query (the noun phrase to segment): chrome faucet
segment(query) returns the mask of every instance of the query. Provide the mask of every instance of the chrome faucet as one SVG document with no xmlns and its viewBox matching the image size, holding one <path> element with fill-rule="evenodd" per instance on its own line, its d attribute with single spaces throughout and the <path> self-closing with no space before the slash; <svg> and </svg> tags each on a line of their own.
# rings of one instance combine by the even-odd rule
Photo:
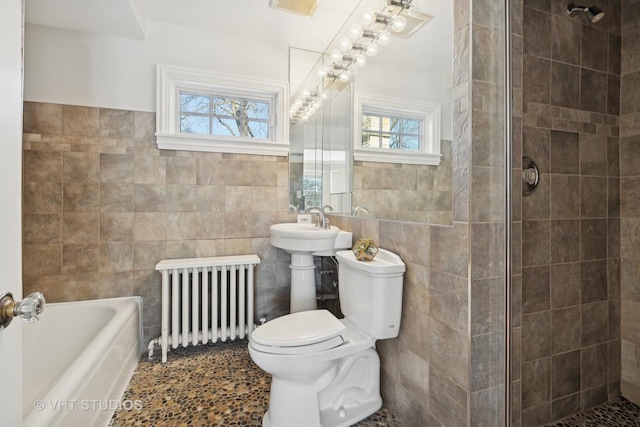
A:
<svg viewBox="0 0 640 427">
<path fill-rule="evenodd" d="M 318 216 L 316 223 L 316 227 L 324 229 L 329 229 L 330 227 L 328 219 L 327 219 L 324 211 L 323 208 L 317 207 L 310 207 L 306 209 L 305 208 L 305 213 L 310 214 L 316 213 Z"/>
<path fill-rule="evenodd" d="M 352 216 L 357 216 L 358 212 L 361 211 L 365 213 L 367 215 L 369 214 L 369 210 L 365 207 L 361 206 L 356 206 L 352 211 Z"/>
</svg>

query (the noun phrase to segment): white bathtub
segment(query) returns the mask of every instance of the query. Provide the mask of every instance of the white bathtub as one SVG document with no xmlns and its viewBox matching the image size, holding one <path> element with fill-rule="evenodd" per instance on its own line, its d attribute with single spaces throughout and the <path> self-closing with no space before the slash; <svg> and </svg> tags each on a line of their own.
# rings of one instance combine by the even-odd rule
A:
<svg viewBox="0 0 640 427">
<path fill-rule="evenodd" d="M 122 395 L 139 359 L 142 349 L 142 300 L 138 296 L 76 302 L 47 304 L 39 322 L 24 325 L 23 330 L 23 418 L 25 427 L 82 426 L 106 426 L 121 400 Z"/>
</svg>

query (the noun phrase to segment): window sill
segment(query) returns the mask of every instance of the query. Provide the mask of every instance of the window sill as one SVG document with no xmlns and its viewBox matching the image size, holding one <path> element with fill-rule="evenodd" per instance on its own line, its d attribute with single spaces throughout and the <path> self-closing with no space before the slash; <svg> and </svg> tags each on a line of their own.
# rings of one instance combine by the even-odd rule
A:
<svg viewBox="0 0 640 427">
<path fill-rule="evenodd" d="M 250 140 L 227 140 L 200 135 L 182 135 L 156 133 L 157 145 L 159 149 L 191 151 L 246 154 L 281 156 L 287 156 L 289 153 L 289 144 L 263 140 L 259 142 Z"/>
<path fill-rule="evenodd" d="M 354 160 L 359 161 L 375 162 L 404 164 L 427 165 L 439 166 L 441 159 L 441 154 L 425 153 L 421 153 L 413 151 L 394 151 L 386 149 L 377 150 L 375 149 L 368 149 L 364 150 L 360 149 L 354 149 Z"/>
</svg>

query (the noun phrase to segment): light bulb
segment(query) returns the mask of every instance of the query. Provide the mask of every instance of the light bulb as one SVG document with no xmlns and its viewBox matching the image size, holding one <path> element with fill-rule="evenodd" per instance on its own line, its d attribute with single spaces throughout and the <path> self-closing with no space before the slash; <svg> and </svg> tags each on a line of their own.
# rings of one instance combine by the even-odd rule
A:
<svg viewBox="0 0 640 427">
<path fill-rule="evenodd" d="M 359 54 L 355 59 L 354 63 L 359 67 L 363 67 L 366 65 L 367 61 L 366 56 L 362 54 Z"/>
<path fill-rule="evenodd" d="M 350 76 L 354 76 L 357 74 L 358 70 L 358 66 L 356 64 L 352 64 L 347 67 L 347 74 Z"/>
<path fill-rule="evenodd" d="M 330 57 L 333 62 L 338 62 L 342 61 L 343 55 L 342 51 L 338 50 L 339 49 L 335 49 L 330 52 Z"/>
<path fill-rule="evenodd" d="M 424 3 L 423 0 L 413 0 L 410 7 L 408 11 L 408 14 L 413 17 L 419 17 L 422 8 Z"/>
<path fill-rule="evenodd" d="M 343 52 L 349 51 L 352 47 L 352 41 L 347 37 L 342 37 L 339 41 L 338 48 Z"/>
<path fill-rule="evenodd" d="M 306 88 L 304 88 L 303 90 L 302 88 L 301 95 L 306 98 L 310 96 L 310 90 Z"/>
<path fill-rule="evenodd" d="M 345 82 L 349 81 L 349 76 L 346 72 L 342 72 L 338 77 L 341 82 Z"/>
<path fill-rule="evenodd" d="M 377 40 L 379 44 L 385 46 L 389 44 L 391 40 L 391 36 L 389 32 L 385 30 L 378 35 L 378 36 Z"/>
<path fill-rule="evenodd" d="M 325 61 L 324 62 L 322 68 L 324 71 L 328 73 L 333 70 L 334 66 L 333 62 L 331 60 L 327 60 Z"/>
<path fill-rule="evenodd" d="M 372 57 L 376 56 L 378 52 L 378 45 L 372 42 L 366 47 L 366 51 L 365 51 L 367 56 Z"/>
<path fill-rule="evenodd" d="M 407 23 L 406 19 L 402 16 L 397 16 L 393 21 L 391 25 L 392 30 L 396 32 L 402 32 L 406 27 Z"/>
<path fill-rule="evenodd" d="M 359 39 L 362 35 L 363 30 L 361 25 L 356 23 L 351 26 L 349 30 L 349 37 L 351 40 L 355 40 Z"/>
<path fill-rule="evenodd" d="M 376 15 L 374 10 L 370 8 L 364 8 L 363 13 L 362 19 L 361 21 L 364 26 L 366 26 L 370 24 L 375 21 L 375 15 Z"/>
<path fill-rule="evenodd" d="M 327 72 L 323 69 L 322 68 L 317 70 L 317 76 L 321 78 L 324 78 L 327 74 Z"/>
</svg>

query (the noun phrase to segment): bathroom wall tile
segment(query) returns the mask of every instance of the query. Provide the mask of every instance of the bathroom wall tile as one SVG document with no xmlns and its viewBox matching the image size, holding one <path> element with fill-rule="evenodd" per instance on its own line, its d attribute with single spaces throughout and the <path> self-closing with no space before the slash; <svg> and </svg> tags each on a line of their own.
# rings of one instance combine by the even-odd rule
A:
<svg viewBox="0 0 640 427">
<path fill-rule="evenodd" d="M 477 25 L 472 25 L 472 54 L 474 59 L 471 64 L 472 66 L 472 73 L 476 81 L 496 83 L 500 82 L 503 77 L 503 70 L 495 60 L 502 52 L 504 44 L 502 31 Z"/>
<path fill-rule="evenodd" d="M 523 314 L 522 325 L 522 335 L 527 338 L 523 340 L 523 361 L 530 361 L 551 355 L 551 320 L 549 311 L 536 312 L 538 313 Z"/>
<path fill-rule="evenodd" d="M 155 185 L 135 184 L 134 189 L 134 208 L 135 212 L 164 212 L 166 209 L 167 191 L 167 187 L 163 185 Z"/>
<path fill-rule="evenodd" d="M 602 113 L 606 112 L 607 75 L 602 73 L 582 68 L 581 73 L 580 108 L 583 110 L 592 111 Z"/>
<path fill-rule="evenodd" d="M 164 241 L 151 241 L 147 242 L 134 242 L 134 264 L 133 266 L 134 270 L 154 270 L 157 263 L 166 258 L 166 245 Z"/>
<path fill-rule="evenodd" d="M 198 185 L 225 185 L 225 178 L 223 166 L 220 159 L 204 157 L 198 157 L 196 161 L 196 181 Z"/>
<path fill-rule="evenodd" d="M 552 173 L 567 174 L 579 174 L 579 137 L 578 133 L 557 131 L 552 130 L 550 134 L 550 149 L 551 165 L 550 170 Z"/>
<path fill-rule="evenodd" d="M 155 129 L 156 131 L 155 113 L 135 111 L 134 113 L 134 139 L 139 140 L 151 140 L 155 141 Z"/>
<path fill-rule="evenodd" d="M 224 238 L 248 238 L 252 236 L 250 234 L 251 230 L 251 213 L 224 213 Z"/>
<path fill-rule="evenodd" d="M 129 212 L 110 212 L 100 214 L 100 242 L 130 242 L 133 238 L 133 230 L 134 214 Z"/>
<path fill-rule="evenodd" d="M 166 185 L 166 208 L 167 212 L 196 212 L 196 186 L 190 185 Z"/>
<path fill-rule="evenodd" d="M 551 395 L 551 388 L 550 390 L 552 368 L 551 357 L 547 357 L 523 362 L 522 381 L 522 405 L 523 409 L 529 408 L 550 401 Z"/>
<path fill-rule="evenodd" d="M 104 243 L 100 245 L 100 273 L 123 272 L 133 270 L 133 243 L 129 242 L 115 242 L 113 243 Z"/>
<path fill-rule="evenodd" d="M 606 242 L 607 236 L 607 221 L 604 219 L 599 219 L 587 220 L 583 219 L 581 222 L 581 260 L 593 260 L 606 258 L 607 246 Z"/>
<path fill-rule="evenodd" d="M 251 203 L 252 187 L 247 186 L 233 187 L 225 186 L 225 212 L 251 212 Z"/>
<path fill-rule="evenodd" d="M 430 265 L 433 269 L 463 277 L 467 277 L 468 256 L 467 251 L 462 249 L 468 247 L 468 230 L 466 224 L 458 224 L 454 223 L 453 227 L 432 227 L 430 234 Z"/>
<path fill-rule="evenodd" d="M 26 214 L 49 213 L 62 213 L 62 184 L 51 182 L 35 183 L 37 182 L 24 182 L 22 189 L 22 212 Z"/>
<path fill-rule="evenodd" d="M 607 383 L 607 364 L 608 356 L 607 343 L 603 343 L 598 345 L 587 347 L 582 350 L 581 372 L 582 382 L 582 389 L 584 390 L 598 386 L 603 385 Z"/>
<path fill-rule="evenodd" d="M 621 340 L 618 339 L 607 342 L 608 356 L 608 382 L 619 381 L 621 376 Z"/>
<path fill-rule="evenodd" d="M 134 162 L 135 168 L 135 184 L 151 184 L 166 185 L 166 157 L 160 156 L 135 156 Z"/>
<path fill-rule="evenodd" d="M 523 267 L 550 264 L 550 221 L 546 220 L 536 220 L 532 221 L 522 221 L 522 237 L 523 245 L 522 252 L 523 262 Z"/>
<path fill-rule="evenodd" d="M 609 33 L 609 47 L 608 70 L 609 73 L 617 76 L 621 76 L 621 60 L 622 40 L 620 34 L 613 34 Z"/>
<path fill-rule="evenodd" d="M 553 61 L 551 64 L 551 96 L 550 100 L 552 105 L 570 108 L 580 108 L 580 68 L 578 67 Z"/>
<path fill-rule="evenodd" d="M 58 244 L 62 243 L 62 215 L 58 214 L 24 214 L 22 225 L 23 244 Z"/>
<path fill-rule="evenodd" d="M 100 153 L 100 178 L 102 183 L 134 183 L 134 158 L 132 155 L 124 154 L 120 154 Z"/>
<path fill-rule="evenodd" d="M 65 183 L 73 182 L 94 183 L 100 182 L 100 159 L 98 153 L 88 153 L 66 152 L 64 155 L 63 179 Z"/>
<path fill-rule="evenodd" d="M 607 91 L 607 108 L 606 110 L 607 114 L 618 115 L 620 111 L 620 77 L 609 74 L 608 76 Z"/>
<path fill-rule="evenodd" d="M 636 161 L 638 155 L 640 155 L 640 136 L 631 136 L 620 138 L 620 176 L 624 177 L 640 175 L 640 162 Z"/>
<path fill-rule="evenodd" d="M 467 333 L 468 327 L 468 306 L 469 304 L 467 292 L 447 292 L 431 296 L 428 300 L 428 312 L 430 316 L 442 322 L 460 333 Z"/>
<path fill-rule="evenodd" d="M 118 110 L 102 108 L 101 107 L 99 116 L 100 124 L 100 132 L 99 136 L 102 138 L 125 139 L 133 139 L 135 134 L 134 119 L 134 115 L 133 111 Z"/>
<path fill-rule="evenodd" d="M 143 301 L 143 325 L 160 325 L 161 321 L 161 307 L 162 309 L 161 294 L 162 282 L 160 273 L 154 270 L 139 270 L 133 272 L 133 280 L 132 293 L 142 297 Z"/>
<path fill-rule="evenodd" d="M 57 104 L 25 102 L 24 109 L 23 132 L 27 133 L 53 135 L 61 135 L 63 132 L 63 121 L 62 106 Z"/>
<path fill-rule="evenodd" d="M 550 233 L 551 237 L 550 248 L 551 251 L 550 255 L 552 263 L 560 263 L 571 262 L 580 260 L 580 220 L 552 220 L 550 226 Z"/>
<path fill-rule="evenodd" d="M 498 307 L 496 303 L 496 290 L 498 287 L 497 279 L 491 278 L 487 279 L 473 279 L 471 287 L 471 305 L 470 309 L 471 313 L 471 334 L 476 335 L 488 333 L 495 330 L 498 319 Z"/>
<path fill-rule="evenodd" d="M 442 425 L 454 427 L 455 426 L 466 426 L 467 410 L 468 412 L 467 403 L 468 395 L 466 391 L 458 385 L 448 379 L 440 372 L 436 369 L 430 369 L 429 374 L 429 385 L 430 389 L 429 398 L 429 406 L 430 412 Z"/>
<path fill-rule="evenodd" d="M 502 338 L 501 334 L 494 332 L 486 334 L 478 335 L 471 337 L 471 368 L 470 389 L 473 391 L 485 390 L 491 387 L 495 386 L 503 381 L 502 374 L 503 365 L 501 366 L 502 359 L 501 355 L 495 354 L 498 350 L 498 341 Z"/>
<path fill-rule="evenodd" d="M 99 275 L 96 273 L 84 273 L 80 274 L 67 274 L 63 276 L 64 301 L 76 301 L 96 299 L 100 298 Z"/>
<path fill-rule="evenodd" d="M 189 240 L 197 238 L 196 231 L 196 213 L 167 213 L 167 240 Z"/>
<path fill-rule="evenodd" d="M 550 189 L 550 215 L 551 219 L 559 219 L 580 218 L 580 178 L 576 176 L 550 174 L 548 177 Z"/>
<path fill-rule="evenodd" d="M 173 184 L 192 185 L 196 185 L 196 158 L 192 157 L 168 157 L 166 160 L 166 183 L 169 185 Z"/>
<path fill-rule="evenodd" d="M 63 161 L 63 152 L 33 151 L 24 151 L 23 165 L 24 172 L 23 178 L 25 183 L 34 182 L 42 183 L 45 182 L 62 183 Z"/>
<path fill-rule="evenodd" d="M 551 265 L 550 269 L 551 285 L 551 302 L 552 308 L 557 308 L 570 306 L 578 304 L 580 300 L 581 286 L 581 267 L 580 263 L 570 263 L 566 264 L 561 264 Z"/>
<path fill-rule="evenodd" d="M 585 262 L 581 263 L 581 279 L 582 285 L 581 298 L 582 304 L 605 300 L 608 298 L 607 279 L 607 260 L 602 260 L 600 261 Z"/>
<path fill-rule="evenodd" d="M 584 67 L 595 70 L 606 72 L 608 68 L 608 56 L 603 54 L 603 52 L 607 52 L 609 43 L 608 32 L 595 27 L 585 25 L 582 29 L 582 38 L 581 65 Z"/>
<path fill-rule="evenodd" d="M 100 184 L 68 183 L 63 185 L 63 209 L 65 213 L 79 213 L 98 212 L 99 210 L 100 198 Z"/>
<path fill-rule="evenodd" d="M 541 178 L 535 190 L 526 196 L 522 197 L 522 217 L 524 220 L 539 219 L 550 219 L 550 193 L 553 191 L 550 185 L 550 175 L 546 175 Z M 520 179 L 517 185 L 522 185 Z"/>
<path fill-rule="evenodd" d="M 134 212 L 134 184 L 101 184 L 100 189 L 100 212 Z"/>
<path fill-rule="evenodd" d="M 607 138 L 599 135 L 585 134 L 580 134 L 579 141 L 580 173 L 583 175 L 588 175 L 607 176 Z"/>
<path fill-rule="evenodd" d="M 121 271 L 123 272 L 101 273 L 99 280 L 100 298 L 112 298 L 132 295 L 133 287 L 133 271 Z"/>
<path fill-rule="evenodd" d="M 217 239 L 225 237 L 225 217 L 224 213 L 197 213 L 197 235 L 199 239 Z"/>
<path fill-rule="evenodd" d="M 551 36 L 552 40 L 552 59 L 561 62 L 576 65 L 580 65 L 580 55 L 581 35 L 582 25 L 577 21 L 564 19 L 565 17 L 552 16 Z"/>
<path fill-rule="evenodd" d="M 621 198 L 620 194 L 621 180 L 617 178 L 609 178 L 607 184 L 607 205 L 608 203 L 607 212 L 608 218 L 620 218 L 620 212 Z"/>
<path fill-rule="evenodd" d="M 640 70 L 640 62 L 634 54 L 640 44 L 640 32 L 637 28 L 633 30 L 625 31 L 624 36 L 621 41 L 622 56 L 621 63 L 621 68 L 622 74 L 628 74 Z M 626 8 L 627 10 L 634 7 Z"/>
<path fill-rule="evenodd" d="M 566 352 L 572 350 L 579 350 L 581 346 L 581 310 L 579 306 L 565 308 L 552 310 L 551 317 L 552 354 L 556 354 Z"/>
<path fill-rule="evenodd" d="M 85 273 L 90 273 L 98 271 L 99 261 L 99 245 L 95 244 L 68 244 L 63 246 L 62 256 L 63 260 L 62 271 L 64 274 Z"/>
<path fill-rule="evenodd" d="M 549 130 L 525 126 L 523 129 L 523 140 L 522 155 L 531 158 L 536 164 L 539 169 L 542 173 L 550 171 L 550 135 Z"/>
<path fill-rule="evenodd" d="M 62 245 L 43 244 L 33 245 L 23 245 L 23 270 L 24 274 L 29 276 L 48 275 L 56 275 L 62 273 Z"/>
<path fill-rule="evenodd" d="M 522 412 L 522 427 L 537 427 L 545 424 L 551 422 L 551 405 L 550 401 L 545 403 L 534 407 L 523 409 Z"/>
<path fill-rule="evenodd" d="M 582 312 L 582 345 L 587 346 L 604 342 L 607 340 L 608 330 L 607 326 L 608 318 L 608 304 L 606 300 L 589 304 L 585 304 L 581 306 Z"/>
<path fill-rule="evenodd" d="M 551 61 L 526 54 L 524 56 L 524 69 L 528 70 L 523 77 L 523 102 L 525 106 L 525 113 L 527 104 L 532 102 L 548 104 L 550 101 L 550 92 L 551 82 L 550 77 Z"/>
<path fill-rule="evenodd" d="M 621 80 L 621 96 L 620 111 L 621 115 L 633 114 L 640 111 L 640 107 L 636 101 L 640 95 L 640 71 L 635 71 L 629 74 L 625 74 L 623 67 L 623 72 L 624 76 Z"/>
<path fill-rule="evenodd" d="M 579 392 L 556 399 L 552 401 L 551 415 L 551 419 L 558 420 L 575 413 L 581 409 L 581 393 Z"/>
<path fill-rule="evenodd" d="M 40 292 L 44 294 L 47 302 L 48 303 L 64 302 L 63 288 L 62 283 L 62 275 L 46 275 L 42 276 L 27 276 L 23 277 L 23 288 L 22 290 L 23 296 L 28 295 L 34 292 Z"/>
<path fill-rule="evenodd" d="M 523 25 L 524 54 L 533 55 L 544 58 L 551 58 L 551 38 L 550 36 L 552 27 L 551 22 L 551 15 L 528 7 L 524 7 L 523 12 L 524 16 Z"/>
<path fill-rule="evenodd" d="M 135 213 L 134 218 L 134 241 L 152 241 L 165 240 L 166 236 L 166 213 Z"/>
<path fill-rule="evenodd" d="M 271 161 L 259 161 L 255 162 L 252 162 L 251 179 L 250 185 L 255 186 L 276 186 L 278 181 L 278 171 L 279 163 Z"/>
<path fill-rule="evenodd" d="M 67 213 L 63 215 L 62 228 L 62 243 L 67 244 L 93 243 L 97 241 L 99 236 L 99 215 L 96 213 L 83 213 L 77 214 Z"/>
<path fill-rule="evenodd" d="M 225 208 L 225 187 L 221 186 L 199 186 L 196 187 L 196 203 L 198 212 L 224 212 Z"/>
<path fill-rule="evenodd" d="M 465 388 L 469 387 L 468 368 L 469 347 L 468 340 L 464 335 L 454 330 L 444 323 L 431 317 L 429 328 L 429 360 L 431 365 L 438 370 L 461 386 Z"/>
<path fill-rule="evenodd" d="M 635 218 L 640 217 L 640 177 L 626 177 L 620 179 L 620 201 L 621 199 L 620 213 L 623 218 Z"/>
<path fill-rule="evenodd" d="M 552 356 L 552 371 L 551 380 L 552 398 L 554 399 L 572 394 L 580 391 L 581 383 L 580 358 L 581 352 L 578 350 L 570 352 Z"/>
<path fill-rule="evenodd" d="M 278 211 L 277 194 L 277 187 L 255 187 L 251 187 L 251 211 L 256 212 L 273 212 Z"/>
<path fill-rule="evenodd" d="M 64 105 L 62 107 L 63 133 L 66 135 L 74 136 L 97 137 L 99 136 L 99 108 Z"/>
<path fill-rule="evenodd" d="M 547 310 L 550 308 L 550 279 L 549 266 L 536 267 L 524 268 L 522 272 L 522 301 L 523 313 L 527 314 Z"/>
</svg>

